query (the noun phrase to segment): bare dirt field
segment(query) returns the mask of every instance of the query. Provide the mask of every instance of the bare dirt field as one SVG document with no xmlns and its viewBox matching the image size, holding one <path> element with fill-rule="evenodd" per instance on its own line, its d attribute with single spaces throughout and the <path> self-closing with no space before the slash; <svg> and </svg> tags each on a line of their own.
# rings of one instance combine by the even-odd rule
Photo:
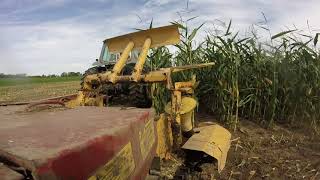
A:
<svg viewBox="0 0 320 180">
<path fill-rule="evenodd" d="M 216 166 L 210 159 L 199 160 L 199 163 L 195 166 L 186 165 L 185 160 L 179 156 L 174 160 L 164 161 L 162 175 L 164 178 L 185 179 L 224 179 L 228 180 L 235 179 L 309 179 L 315 180 L 320 178 L 320 137 L 314 135 L 305 129 L 295 129 L 277 125 L 269 129 L 263 128 L 259 125 L 253 122 L 246 120 L 240 121 L 238 130 L 234 132 L 230 130 L 232 134 L 232 140 L 230 149 L 228 155 L 226 167 L 219 175 Z M 212 117 L 206 115 L 202 115 L 197 118 L 206 121 L 212 121 Z"/>
</svg>

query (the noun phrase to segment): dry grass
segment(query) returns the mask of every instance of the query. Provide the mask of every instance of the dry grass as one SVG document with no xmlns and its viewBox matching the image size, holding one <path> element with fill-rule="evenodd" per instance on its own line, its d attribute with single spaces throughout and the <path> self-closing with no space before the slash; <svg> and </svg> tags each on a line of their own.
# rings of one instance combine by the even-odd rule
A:
<svg viewBox="0 0 320 180">
<path fill-rule="evenodd" d="M 0 87 L 0 102 L 18 102 L 25 101 L 38 100 L 40 99 L 52 97 L 65 95 L 69 94 L 76 93 L 79 88 L 80 88 L 80 84 L 79 81 L 72 81 L 68 82 L 53 82 L 47 83 L 29 84 L 12 86 L 8 86 Z"/>
</svg>

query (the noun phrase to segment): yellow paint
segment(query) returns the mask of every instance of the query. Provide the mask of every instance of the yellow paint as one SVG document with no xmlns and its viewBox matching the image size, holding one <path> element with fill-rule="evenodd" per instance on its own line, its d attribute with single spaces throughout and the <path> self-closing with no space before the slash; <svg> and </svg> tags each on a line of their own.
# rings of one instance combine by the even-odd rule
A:
<svg viewBox="0 0 320 180">
<path fill-rule="evenodd" d="M 180 126 L 181 122 L 180 116 L 181 112 L 182 100 L 181 102 L 182 96 L 182 92 L 180 91 L 175 90 L 173 93 L 173 97 L 174 97 L 171 103 L 172 105 L 172 111 L 176 118 L 176 121 Z"/>
<path fill-rule="evenodd" d="M 167 80 L 167 77 L 165 73 L 163 72 L 165 71 L 154 71 L 150 72 L 148 74 L 144 75 L 143 80 L 145 82 L 163 82 Z"/>
<path fill-rule="evenodd" d="M 102 107 L 104 106 L 103 101 L 103 96 L 97 94 L 95 98 L 91 97 L 88 96 L 88 93 L 86 93 L 83 91 L 79 91 L 77 96 L 76 98 L 69 101 L 65 103 L 65 106 L 69 108 L 74 108 L 80 106 L 95 106 Z"/>
<path fill-rule="evenodd" d="M 162 159 L 169 159 L 173 144 L 173 138 L 172 133 L 171 124 L 168 118 L 165 114 L 161 114 L 159 119 L 156 122 L 157 135 L 158 139 L 156 154 Z"/>
<path fill-rule="evenodd" d="M 129 143 L 125 145 L 121 151 L 117 153 L 118 154 L 105 165 L 97 171 L 95 175 L 91 176 L 88 180 L 124 180 L 129 178 L 129 177 L 132 173 L 135 167 L 135 164 L 133 156 L 131 143 L 129 141 Z"/>
<path fill-rule="evenodd" d="M 84 80 L 84 83 L 82 88 L 85 90 L 93 90 L 92 87 L 92 82 L 95 82 L 97 84 L 101 84 L 100 81 L 98 74 L 90 74 L 92 75 L 87 75 Z"/>
<path fill-rule="evenodd" d="M 174 149 L 180 149 L 182 142 L 181 122 L 180 112 L 181 100 L 181 91 L 174 90 L 173 92 L 172 90 L 171 101 L 171 112 L 170 117 L 173 122 L 173 134 L 174 144 L 173 142 Z"/>
<path fill-rule="evenodd" d="M 84 105 L 84 96 L 83 91 L 79 91 L 78 94 L 75 99 L 73 99 L 65 103 L 65 106 L 69 108 L 73 108 Z"/>
<path fill-rule="evenodd" d="M 117 77 L 125 65 L 126 62 L 130 53 L 134 46 L 134 44 L 131 40 L 127 45 L 120 57 L 116 64 L 115 64 L 113 68 L 112 73 L 109 78 L 109 81 L 113 83 L 116 83 L 117 79 Z"/>
<path fill-rule="evenodd" d="M 134 47 L 130 47 L 136 44 L 128 43 L 128 45 L 119 60 L 114 67 L 112 71 L 108 71 L 104 73 L 100 73 L 91 75 L 88 75 L 85 79 L 85 83 L 83 88 L 86 90 L 92 90 L 91 86 L 91 82 L 97 82 L 100 84 L 108 82 L 116 83 L 119 81 L 136 81 L 140 80 L 147 83 L 160 82 L 167 82 L 167 88 L 171 90 L 173 87 L 171 77 L 171 73 L 183 71 L 192 69 L 201 68 L 214 65 L 214 63 L 206 63 L 193 65 L 179 66 L 178 67 L 162 68 L 160 70 L 152 71 L 146 74 L 133 73 L 135 77 L 131 76 L 119 76 L 120 71 L 122 70 L 124 66 L 131 49 Z M 189 93 L 189 94 L 194 92 L 190 88 L 191 85 L 195 85 L 196 82 L 192 80 L 187 82 L 177 82 L 176 90 Z M 142 60 L 141 63 L 142 65 Z"/>
<path fill-rule="evenodd" d="M 188 113 L 193 110 L 194 110 L 197 104 L 197 102 L 194 98 L 188 97 L 182 97 L 181 102 L 180 108 L 179 109 L 179 113 L 182 115 Z M 172 107 L 171 102 L 169 102 L 165 107 L 165 112 L 169 114 L 171 114 L 173 110 Z"/>
<path fill-rule="evenodd" d="M 147 38 L 144 43 L 143 47 L 138 59 L 137 63 L 135 65 L 134 70 L 132 74 L 133 81 L 138 82 L 140 80 L 140 76 L 143 68 L 144 63 L 145 63 L 149 48 L 150 48 L 151 43 L 151 39 L 149 38 Z"/>
<path fill-rule="evenodd" d="M 192 88 L 194 86 L 195 82 L 191 81 L 186 81 L 188 82 L 177 82 L 173 83 L 175 84 L 175 90 L 180 90 L 182 88 Z"/>
<path fill-rule="evenodd" d="M 179 108 L 179 112 L 181 123 L 181 129 L 183 132 L 187 132 L 193 129 L 193 120 L 192 120 L 195 107 L 196 107 L 197 102 L 194 98 L 188 97 L 182 97 L 181 102 L 181 104 Z M 170 101 L 166 106 L 165 109 L 166 113 L 171 114 L 172 114 L 173 111 L 172 106 Z"/>
<path fill-rule="evenodd" d="M 140 146 L 142 158 L 145 159 L 146 157 L 149 153 L 152 147 L 155 142 L 154 127 L 154 122 L 151 118 L 145 125 L 144 129 L 139 132 Z"/>
<path fill-rule="evenodd" d="M 228 151 L 230 147 L 231 140 L 231 135 L 229 131 L 221 126 L 216 124 L 213 125 L 205 126 L 194 129 L 199 133 L 196 133 L 191 137 L 189 139 L 182 147 L 184 149 L 194 150 L 197 151 L 201 151 L 217 159 L 218 163 L 218 172 L 221 172 L 224 167 L 225 167 L 227 156 Z"/>
<path fill-rule="evenodd" d="M 131 41 L 135 44 L 134 49 L 139 50 L 143 47 L 144 43 L 147 38 L 151 38 L 152 39 L 152 43 L 150 47 L 151 48 L 163 46 L 168 45 L 178 44 L 180 41 L 180 36 L 179 32 L 178 27 L 177 25 L 171 25 L 167 26 L 162 27 L 139 31 L 132 33 L 116 37 L 115 37 L 105 40 L 105 42 L 107 45 L 110 53 L 119 53 L 123 51 L 128 43 Z"/>
</svg>

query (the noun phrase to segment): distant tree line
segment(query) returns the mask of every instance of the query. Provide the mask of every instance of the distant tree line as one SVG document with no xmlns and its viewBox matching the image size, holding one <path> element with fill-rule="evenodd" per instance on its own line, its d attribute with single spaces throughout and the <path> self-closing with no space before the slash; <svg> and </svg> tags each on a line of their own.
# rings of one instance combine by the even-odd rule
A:
<svg viewBox="0 0 320 180">
<path fill-rule="evenodd" d="M 62 72 L 60 76 L 63 77 L 70 77 L 77 76 L 81 76 L 83 75 L 79 72 L 63 72 L 63 74 Z"/>
<path fill-rule="evenodd" d="M 59 75 L 55 74 L 42 75 L 28 76 L 28 75 L 24 73 L 18 74 L 8 74 L 0 73 L 0 78 L 18 78 L 35 77 L 70 77 L 81 76 L 83 75 L 79 72 L 64 72 Z"/>
</svg>

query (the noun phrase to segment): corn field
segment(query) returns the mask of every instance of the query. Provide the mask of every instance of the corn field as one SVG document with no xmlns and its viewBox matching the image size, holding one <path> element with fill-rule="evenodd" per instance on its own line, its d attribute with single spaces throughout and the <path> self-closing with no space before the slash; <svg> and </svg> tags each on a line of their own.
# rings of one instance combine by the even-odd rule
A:
<svg viewBox="0 0 320 180">
<path fill-rule="evenodd" d="M 199 101 L 199 109 L 207 112 L 216 115 L 220 121 L 225 122 L 235 128 L 239 119 L 247 119 L 257 121 L 270 126 L 275 122 L 296 125 L 308 124 L 315 128 L 320 124 L 320 93 L 319 89 L 320 83 L 320 65 L 319 50 L 317 47 L 319 33 L 308 35 L 303 34 L 299 31 L 293 30 L 284 31 L 274 35 L 270 35 L 269 43 L 260 42 L 255 33 L 247 37 L 240 36 L 236 33 L 231 32 L 231 21 L 222 34 L 207 33 L 205 39 L 199 43 L 193 43 L 197 34 L 201 29 L 202 25 L 191 30 L 185 23 L 177 22 L 173 22 L 179 26 L 182 40 L 180 44 L 176 46 L 178 50 L 172 55 L 166 47 L 162 48 L 154 49 L 149 56 L 149 64 L 154 69 L 161 67 L 171 66 L 171 64 L 180 65 L 195 64 L 209 62 L 213 62 L 217 63 L 213 67 L 181 73 L 174 79 L 183 80 L 190 78 L 194 73 L 200 83 L 196 90 L 196 96 Z M 155 84 L 152 89 L 158 92 L 154 92 L 154 105 L 158 112 L 162 112 L 164 104 L 168 101 L 168 94 L 160 84 Z"/>
</svg>

